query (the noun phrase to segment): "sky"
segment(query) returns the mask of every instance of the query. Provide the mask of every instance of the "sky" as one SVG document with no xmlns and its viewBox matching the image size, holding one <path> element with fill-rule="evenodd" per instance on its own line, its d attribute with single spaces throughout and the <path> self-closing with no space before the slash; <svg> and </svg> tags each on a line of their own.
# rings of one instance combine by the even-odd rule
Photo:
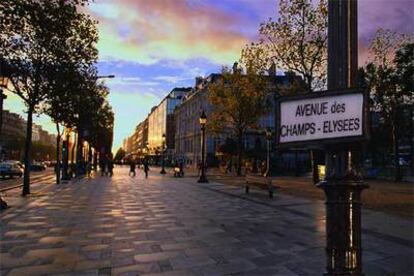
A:
<svg viewBox="0 0 414 276">
<path fill-rule="evenodd" d="M 114 152 L 122 145 L 122 140 L 133 132 L 135 126 L 145 118 L 153 106 L 158 104 L 166 94 L 175 87 L 193 86 L 195 77 L 208 75 L 219 71 L 223 65 L 230 65 L 239 59 L 241 50 L 245 44 L 258 40 L 258 26 L 270 17 L 277 19 L 278 0 L 95 0 L 86 10 L 99 22 L 98 27 L 100 38 L 97 46 L 100 56 L 98 64 L 99 74 L 104 75 L 114 74 L 116 78 L 105 80 L 110 90 L 109 100 L 115 111 Z M 379 27 L 403 33 L 414 33 L 414 0 L 358 0 L 359 65 L 363 65 L 367 59 L 367 45 Z M 9 96 L 5 103 L 5 108 L 24 115 L 24 104 L 15 96 Z M 52 133 L 55 133 L 55 127 L 44 114 L 33 120 Z"/>
</svg>

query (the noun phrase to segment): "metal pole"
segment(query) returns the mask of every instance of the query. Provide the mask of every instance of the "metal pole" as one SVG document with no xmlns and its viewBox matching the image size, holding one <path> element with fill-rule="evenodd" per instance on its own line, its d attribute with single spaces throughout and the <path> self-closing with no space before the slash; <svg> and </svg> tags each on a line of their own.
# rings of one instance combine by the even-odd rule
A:
<svg viewBox="0 0 414 276">
<path fill-rule="evenodd" d="M 363 184 L 360 170 L 359 157 L 350 150 L 356 150 L 348 145 L 326 147 L 326 173 L 325 180 L 317 185 L 324 190 L 326 197 L 326 248 L 327 258 L 326 275 L 362 275 L 361 225 L 361 191 L 369 186 Z M 332 90 L 356 87 L 358 54 L 357 53 L 357 0 L 328 0 L 328 7 L 328 84 L 328 89 Z"/>
<path fill-rule="evenodd" d="M 160 174 L 166 174 L 165 167 L 164 158 L 165 160 L 165 142 L 163 141 L 162 147 L 161 162 L 162 168 L 160 172 Z"/>
<path fill-rule="evenodd" d="M 201 153 L 201 170 L 200 179 L 199 177 L 198 183 L 208 183 L 205 172 L 205 127 L 203 124 L 201 128 L 202 135 L 201 140 L 202 138 L 201 148 L 202 146 Z"/>
<path fill-rule="evenodd" d="M 5 98 L 6 100 L 6 95 L 4 95 L 3 91 L 4 90 L 0 88 L 0 136 L 2 133 L 3 117 L 3 102 Z"/>
<path fill-rule="evenodd" d="M 2 126 L 3 108 L 3 91 L 0 87 L 0 137 L 1 135 Z M 8 206 L 8 204 L 3 200 L 1 196 L 0 197 L 0 210 L 6 209 Z M 3 156 L 2 150 L 3 152 L 2 145 L 0 145 L 0 161 L 2 158 L 2 154 Z"/>
</svg>

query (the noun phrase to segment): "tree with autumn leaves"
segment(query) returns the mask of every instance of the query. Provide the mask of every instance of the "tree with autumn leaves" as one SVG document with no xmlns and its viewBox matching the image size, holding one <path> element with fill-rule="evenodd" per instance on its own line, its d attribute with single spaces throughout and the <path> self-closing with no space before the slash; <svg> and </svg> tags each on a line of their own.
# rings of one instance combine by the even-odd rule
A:
<svg viewBox="0 0 414 276">
<path fill-rule="evenodd" d="M 246 64 L 246 70 L 244 70 L 235 63 L 232 70 L 226 67 L 223 68 L 219 79 L 208 86 L 208 99 L 213 108 L 209 120 L 209 129 L 213 132 L 219 132 L 226 131 L 231 133 L 236 138 L 237 146 L 237 175 L 241 175 L 242 162 L 243 158 L 243 141 L 248 130 L 255 129 L 258 127 L 258 122 L 261 117 L 269 112 L 268 90 L 266 90 L 267 80 L 262 70 L 253 62 Z"/>
</svg>

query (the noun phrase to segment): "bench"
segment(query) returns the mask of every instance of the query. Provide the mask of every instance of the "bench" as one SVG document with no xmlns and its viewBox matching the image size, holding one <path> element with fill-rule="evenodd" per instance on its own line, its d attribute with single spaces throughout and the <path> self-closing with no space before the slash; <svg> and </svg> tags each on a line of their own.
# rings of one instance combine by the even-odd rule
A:
<svg viewBox="0 0 414 276">
<path fill-rule="evenodd" d="M 271 178 L 265 177 L 258 175 L 246 175 L 246 182 L 245 191 L 247 195 L 249 192 L 250 186 L 256 186 L 263 189 L 267 189 L 269 193 L 269 198 L 272 198 L 273 196 L 274 188 L 275 190 L 276 186 L 272 185 L 272 181 Z"/>
</svg>

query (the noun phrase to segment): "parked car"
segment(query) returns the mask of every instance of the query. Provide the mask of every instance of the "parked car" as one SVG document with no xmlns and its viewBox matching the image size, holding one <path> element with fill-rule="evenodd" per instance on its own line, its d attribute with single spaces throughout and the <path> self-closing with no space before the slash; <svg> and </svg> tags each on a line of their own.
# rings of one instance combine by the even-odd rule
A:
<svg viewBox="0 0 414 276">
<path fill-rule="evenodd" d="M 3 162 L 8 163 L 12 163 L 18 165 L 23 171 L 24 169 L 24 163 L 23 165 L 20 161 L 16 160 L 7 160 Z"/>
<path fill-rule="evenodd" d="M 7 176 L 11 178 L 12 178 L 15 176 L 22 177 L 23 173 L 23 170 L 18 164 L 14 163 L 6 162 L 2 162 L 4 163 L 0 163 L 0 175 L 3 179 L 4 178 Z"/>
<path fill-rule="evenodd" d="M 48 167 L 55 167 L 57 163 L 56 161 L 45 161 L 44 164 Z"/>
<path fill-rule="evenodd" d="M 41 162 L 35 162 L 30 165 L 30 170 L 33 171 L 43 171 L 47 169 L 45 168 L 47 168 L 45 164 Z"/>
</svg>

